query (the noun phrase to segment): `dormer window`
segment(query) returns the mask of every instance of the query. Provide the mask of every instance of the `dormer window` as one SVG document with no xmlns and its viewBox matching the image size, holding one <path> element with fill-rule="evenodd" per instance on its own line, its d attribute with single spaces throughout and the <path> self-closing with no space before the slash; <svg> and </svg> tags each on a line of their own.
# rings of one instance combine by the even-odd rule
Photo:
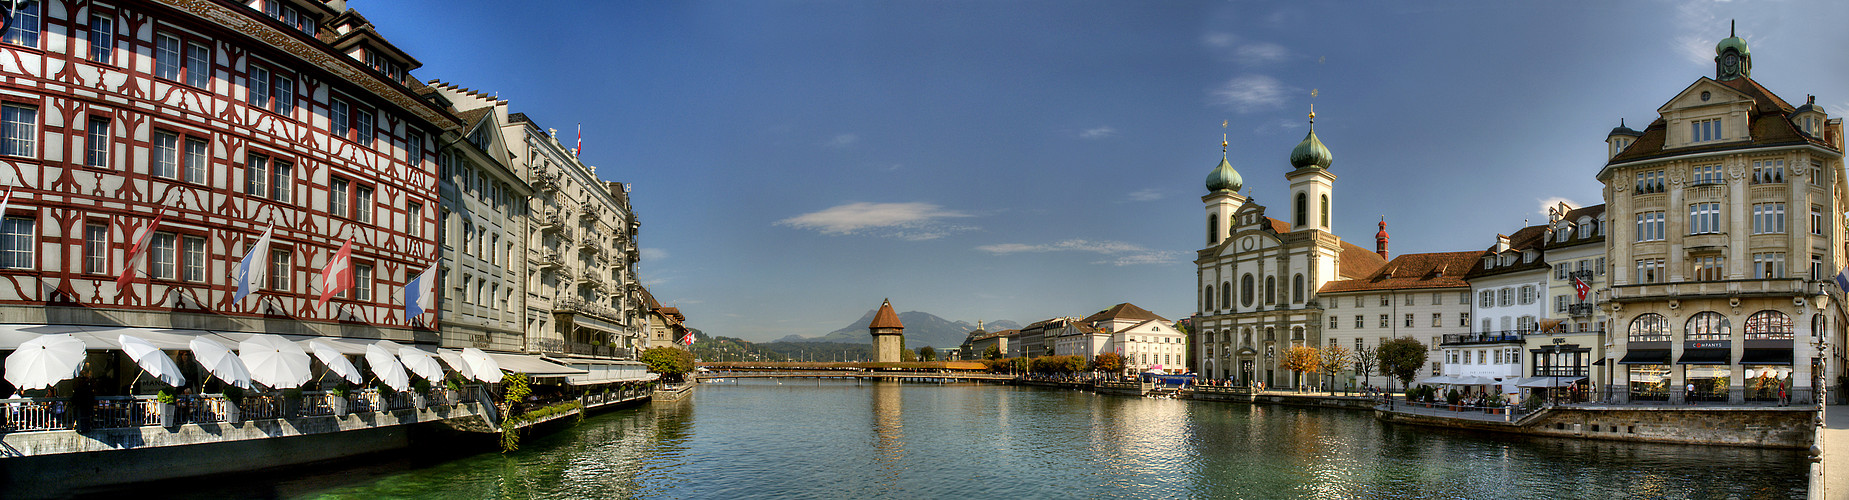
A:
<svg viewBox="0 0 1849 500">
<path fill-rule="evenodd" d="M 1579 238 L 1590 238 L 1593 234 L 1593 230 L 1595 225 L 1590 218 L 1582 218 L 1577 224 Z"/>
<path fill-rule="evenodd" d="M 265 0 L 265 13 L 271 17 L 312 37 L 316 35 L 316 22 L 312 16 L 301 14 L 294 6 L 285 5 L 281 0 Z"/>
<path fill-rule="evenodd" d="M 403 67 L 396 62 L 380 55 L 378 51 L 371 49 L 366 49 L 367 65 L 377 71 L 397 81 L 404 81 L 404 72 Z"/>
<path fill-rule="evenodd" d="M 1691 121 L 1691 143 L 1709 142 L 1723 139 L 1723 133 L 1721 129 L 1721 118 L 1716 118 L 1712 119 Z"/>
</svg>

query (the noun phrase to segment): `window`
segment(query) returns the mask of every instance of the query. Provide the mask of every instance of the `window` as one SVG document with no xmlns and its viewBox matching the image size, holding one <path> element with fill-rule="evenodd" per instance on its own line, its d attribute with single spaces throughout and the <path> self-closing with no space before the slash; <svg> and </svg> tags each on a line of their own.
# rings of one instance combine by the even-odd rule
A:
<svg viewBox="0 0 1849 500">
<path fill-rule="evenodd" d="M 1641 259 L 1636 261 L 1637 269 L 1635 282 L 1639 284 L 1658 283 L 1663 282 L 1666 278 L 1664 271 L 1665 259 L 1657 258 L 1655 259 Z"/>
<path fill-rule="evenodd" d="M 1360 295 L 1356 295 L 1354 298 L 1354 307 L 1364 307 L 1364 297 Z"/>
<path fill-rule="evenodd" d="M 247 102 L 255 107 L 272 111 L 284 115 L 292 114 L 295 102 L 294 80 L 279 73 L 273 73 L 267 69 L 253 65 L 247 78 L 248 96 Z"/>
<path fill-rule="evenodd" d="M 1774 234 L 1786 232 L 1785 215 L 1785 203 L 1758 203 L 1752 205 L 1753 234 Z"/>
<path fill-rule="evenodd" d="M 185 141 L 184 161 L 185 171 L 185 181 L 200 184 L 206 183 L 206 170 L 208 158 L 208 143 L 204 140 L 189 136 Z"/>
<path fill-rule="evenodd" d="M 1756 184 L 1785 183 L 1784 159 L 1772 159 L 1770 160 L 1752 160 L 1752 176 L 1749 183 Z"/>
<path fill-rule="evenodd" d="M 1254 300 L 1255 278 L 1249 273 L 1244 275 L 1242 279 L 1241 298 L 1242 304 L 1248 307 L 1253 305 Z"/>
<path fill-rule="evenodd" d="M 149 275 L 153 278 L 160 279 L 173 279 L 175 275 L 176 249 L 176 234 L 163 232 L 156 232 L 151 239 Z"/>
<path fill-rule="evenodd" d="M 113 58 L 114 32 L 114 22 L 113 18 L 103 15 L 92 13 L 89 20 L 89 60 L 104 64 L 111 64 Z"/>
<path fill-rule="evenodd" d="M 270 289 L 280 291 L 290 291 L 289 280 L 291 273 L 290 252 L 286 249 L 272 249 L 270 267 Z"/>
<path fill-rule="evenodd" d="M 421 132 L 415 130 L 411 130 L 406 137 L 406 149 L 407 153 L 406 161 L 411 165 L 415 167 L 421 167 L 424 158 L 423 141 L 423 136 Z M 1210 215 L 1210 218 L 1218 218 L 1214 215 Z"/>
<path fill-rule="evenodd" d="M 152 161 L 150 174 L 154 176 L 173 179 L 178 177 L 178 146 L 179 136 L 172 132 L 157 130 L 153 134 L 151 146 Z"/>
<path fill-rule="evenodd" d="M 1709 255 L 1692 258 L 1692 279 L 1696 281 L 1717 281 L 1723 279 L 1723 271 L 1724 257 L 1717 255 Z"/>
<path fill-rule="evenodd" d="M 404 79 L 404 73 L 402 67 L 398 63 L 387 58 L 381 55 L 375 50 L 369 48 L 365 50 L 368 66 L 393 79 L 401 81 Z"/>
<path fill-rule="evenodd" d="M 356 213 L 357 220 L 364 223 L 368 223 L 372 222 L 374 208 L 373 197 L 373 188 L 366 186 L 358 186 L 356 190 L 357 200 L 354 208 Z"/>
<path fill-rule="evenodd" d="M 1404 315 L 1404 323 L 1406 327 L 1410 328 L 1414 326 L 1414 315 L 1409 313 Z"/>
<path fill-rule="evenodd" d="M 1390 294 L 1383 294 L 1379 296 L 1379 305 L 1384 307 L 1391 305 L 1391 298 Z"/>
<path fill-rule="evenodd" d="M 1536 288 L 1531 285 L 1525 285 L 1520 288 L 1520 304 L 1526 305 L 1534 303 L 1536 298 Z"/>
<path fill-rule="evenodd" d="M 266 157 L 256 154 L 252 154 L 247 157 L 246 178 L 246 194 L 254 196 L 263 196 L 267 190 L 266 185 L 269 176 L 268 171 L 269 162 Z"/>
<path fill-rule="evenodd" d="M 345 138 L 349 137 L 349 131 L 351 127 L 350 116 L 350 111 L 348 103 L 339 99 L 330 99 L 329 113 L 330 125 L 330 133 L 335 136 Z"/>
<path fill-rule="evenodd" d="M 1275 277 L 1271 276 L 1266 277 L 1265 290 L 1265 304 L 1274 304 L 1276 301 L 1276 294 Z"/>
<path fill-rule="evenodd" d="M 1697 166 L 1693 168 L 1691 179 L 1691 185 L 1699 185 L 1718 184 L 1723 183 L 1722 169 L 1720 165 L 1716 164 L 1714 165 L 1707 165 Z"/>
<path fill-rule="evenodd" d="M 1485 290 L 1478 293 L 1479 297 L 1479 307 L 1494 307 L 1494 291 Z"/>
<path fill-rule="evenodd" d="M 1731 335 L 1730 321 L 1724 316 L 1718 313 L 1710 311 L 1703 311 L 1692 316 L 1685 326 L 1685 340 L 1729 340 Z"/>
<path fill-rule="evenodd" d="M 1555 280 L 1564 280 L 1568 279 L 1568 273 L 1571 271 L 1570 267 L 1564 264 L 1555 265 Z"/>
<path fill-rule="evenodd" d="M 1595 261 L 1595 269 L 1597 274 L 1601 276 L 1605 274 L 1605 257 L 1598 257 Z"/>
<path fill-rule="evenodd" d="M 1495 331 L 1494 324 L 1492 320 L 1488 318 L 1483 318 L 1481 324 L 1481 332 L 1490 332 Z"/>
<path fill-rule="evenodd" d="M 0 40 L 6 43 L 38 48 L 41 29 L 40 2 L 19 2 L 14 11 L 9 25 L 4 35 Z"/>
<path fill-rule="evenodd" d="M 1775 310 L 1763 310 L 1750 315 L 1745 322 L 1745 334 L 1746 340 L 1782 340 L 1794 338 L 1793 322 L 1789 315 Z"/>
<path fill-rule="evenodd" d="M 329 211 L 331 215 L 345 217 L 348 215 L 349 191 L 349 181 L 338 178 L 333 178 L 330 183 L 330 191 L 329 200 L 330 204 Z"/>
<path fill-rule="evenodd" d="M 265 68 L 251 66 L 247 80 L 247 102 L 253 106 L 267 109 L 270 102 L 270 88 L 272 75 Z"/>
<path fill-rule="evenodd" d="M 1329 200 L 1328 195 L 1321 195 L 1321 201 L 1320 222 L 1322 227 L 1326 229 L 1330 227 L 1329 218 Z"/>
<path fill-rule="evenodd" d="M 1810 231 L 1812 235 L 1824 235 L 1823 230 L 1825 226 L 1825 220 L 1823 216 L 1823 210 L 1821 205 L 1811 205 L 1810 212 Z"/>
<path fill-rule="evenodd" d="M 194 282 L 205 282 L 206 256 L 206 246 L 204 237 L 192 236 L 184 236 L 182 240 L 182 279 Z"/>
<path fill-rule="evenodd" d="M 159 34 L 156 39 L 155 54 L 155 75 L 160 78 L 178 81 L 181 77 L 181 49 L 182 43 L 178 38 L 165 34 Z"/>
<path fill-rule="evenodd" d="M 1415 295 L 1410 293 L 1402 296 L 1405 305 L 1410 306 L 1415 305 Z"/>
<path fill-rule="evenodd" d="M 1354 320 L 1354 325 L 1356 329 L 1364 328 L 1364 315 L 1355 315 Z"/>
<path fill-rule="evenodd" d="M 1204 286 L 1202 293 L 1202 311 L 1214 309 L 1214 302 L 1213 298 L 1214 290 L 1213 285 Z"/>
<path fill-rule="evenodd" d="M 1502 288 L 1497 291 L 1498 295 L 1498 305 L 1506 307 L 1513 305 L 1513 288 Z"/>
<path fill-rule="evenodd" d="M 1219 242 L 1218 218 L 1217 214 L 1209 214 L 1207 220 L 1207 242 L 1210 246 Z"/>
<path fill-rule="evenodd" d="M 1785 254 L 1781 252 L 1753 254 L 1754 264 L 1754 279 L 1778 279 L 1786 277 Z"/>
<path fill-rule="evenodd" d="M 1665 178 L 1664 171 L 1660 170 L 1641 172 L 1636 175 L 1637 183 L 1635 191 L 1638 194 L 1644 194 L 1661 193 L 1666 191 L 1664 184 Z"/>
<path fill-rule="evenodd" d="M 35 223 L 33 219 L 9 217 L 0 222 L 0 268 L 17 269 L 34 269 L 34 258 Z"/>
<path fill-rule="evenodd" d="M 1827 275 L 1825 272 L 1821 255 L 1812 255 L 1811 271 L 1810 274 L 1812 280 L 1821 280 L 1826 279 Z"/>
<path fill-rule="evenodd" d="M 106 224 L 89 223 L 85 225 L 84 272 L 94 274 L 104 274 L 108 273 L 107 259 L 109 250 L 108 241 L 108 230 Z"/>
<path fill-rule="evenodd" d="M 1691 142 L 1704 142 L 1722 139 L 1721 122 L 1720 118 L 1704 120 L 1691 121 Z"/>
<path fill-rule="evenodd" d="M 316 34 L 315 20 L 312 16 L 300 14 L 295 8 L 284 4 L 279 0 L 265 0 L 265 7 L 266 14 L 288 26 L 296 29 L 312 37 Z"/>
<path fill-rule="evenodd" d="M 284 203 L 289 203 L 292 199 L 293 185 L 292 164 L 277 160 L 271 162 L 271 199 Z"/>
<path fill-rule="evenodd" d="M 409 236 L 414 237 L 422 237 L 422 204 L 413 202 L 407 204 L 406 230 Z"/>
<path fill-rule="evenodd" d="M 373 112 L 369 110 L 354 110 L 353 115 L 358 133 L 357 136 L 357 142 L 363 146 L 370 148 L 375 147 L 375 121 Z"/>
<path fill-rule="evenodd" d="M 372 301 L 373 275 L 373 266 L 366 264 L 354 264 L 356 298 L 360 301 Z"/>
<path fill-rule="evenodd" d="M 1458 326 L 1461 327 L 1468 328 L 1470 325 L 1470 313 L 1466 312 L 1459 312 L 1459 322 Z"/>
<path fill-rule="evenodd" d="M 1432 318 L 1431 327 L 1442 327 L 1442 313 L 1432 313 Z"/>
<path fill-rule="evenodd" d="M 37 108 L 33 106 L 10 104 L 0 105 L 0 155 L 23 156 L 29 157 L 35 154 L 37 114 Z"/>
<path fill-rule="evenodd" d="M 1331 316 L 1329 323 L 1329 329 L 1334 330 L 1338 329 L 1339 323 L 1339 317 Z"/>
<path fill-rule="evenodd" d="M 1554 297 L 1554 312 L 1559 313 L 1566 312 L 1568 303 L 1567 302 L 1568 297 L 1564 295 Z"/>
<path fill-rule="evenodd" d="M 210 49 L 203 45 L 195 43 L 187 43 L 186 61 L 185 63 L 186 83 L 194 87 L 205 88 L 209 86 L 211 73 L 210 66 Z"/>
<path fill-rule="evenodd" d="M 1390 328 L 1389 319 L 1389 315 L 1385 314 L 1379 314 L 1379 322 L 1380 328 Z"/>
<path fill-rule="evenodd" d="M 92 167 L 108 168 L 109 156 L 111 143 L 110 120 L 105 117 L 93 115 L 89 117 L 86 132 L 86 149 L 85 164 Z"/>
<path fill-rule="evenodd" d="M 1649 241 L 1660 241 L 1665 239 L 1665 212 L 1658 211 L 1638 212 L 1637 219 L 1636 241 L 1640 242 Z"/>
<path fill-rule="evenodd" d="M 1305 280 L 1303 274 L 1297 274 L 1293 277 L 1292 292 L 1292 303 L 1303 303 L 1305 300 Z"/>
<path fill-rule="evenodd" d="M 1719 233 L 1721 230 L 1720 203 L 1696 203 L 1689 206 L 1689 235 Z"/>
</svg>

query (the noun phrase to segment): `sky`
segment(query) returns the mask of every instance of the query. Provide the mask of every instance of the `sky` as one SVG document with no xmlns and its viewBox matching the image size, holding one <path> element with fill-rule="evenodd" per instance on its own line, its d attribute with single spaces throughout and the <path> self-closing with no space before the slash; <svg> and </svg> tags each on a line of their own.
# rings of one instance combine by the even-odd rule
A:
<svg viewBox="0 0 1849 500">
<path fill-rule="evenodd" d="M 582 125 L 585 159 L 603 179 L 630 183 L 640 234 L 642 282 L 665 304 L 680 307 L 691 326 L 713 334 L 762 341 L 790 335 L 817 336 L 847 325 L 888 297 L 899 311 L 924 311 L 953 320 L 1035 320 L 1088 314 L 1128 301 L 1175 320 L 1194 312 L 1194 253 L 1202 247 L 1204 179 L 1219 159 L 1222 132 L 1248 196 L 1282 214 L 1290 149 L 1303 139 L 1312 103 L 1318 136 L 1334 154 L 1334 233 L 1368 249 L 1380 218 L 1388 222 L 1392 254 L 1479 250 L 1527 223 L 1544 222 L 1546 205 L 1598 205 L 1606 134 L 1622 120 L 1639 130 L 1656 118 L 1655 109 L 1702 76 L 1714 76 L 1713 50 L 1734 19 L 1753 56 L 1753 77 L 1791 103 L 1811 94 L 1832 114 L 1849 110 L 1849 2 L 1612 2 L 828 1 L 533 2 L 350 0 L 387 38 L 424 64 L 412 75 L 494 93 L 568 141 Z"/>
</svg>

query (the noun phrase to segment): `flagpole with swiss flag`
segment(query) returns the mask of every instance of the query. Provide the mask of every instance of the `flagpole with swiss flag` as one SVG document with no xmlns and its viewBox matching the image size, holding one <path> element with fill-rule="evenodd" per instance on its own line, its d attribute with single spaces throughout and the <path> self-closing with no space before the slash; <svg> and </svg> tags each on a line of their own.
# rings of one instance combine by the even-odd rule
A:
<svg viewBox="0 0 1849 500">
<path fill-rule="evenodd" d="M 317 303 L 317 308 L 323 307 L 334 295 L 354 287 L 355 279 L 351 258 L 352 239 L 348 238 L 328 262 L 322 272 L 322 292 Z"/>
<path fill-rule="evenodd" d="M 125 268 L 122 274 L 116 279 L 116 286 L 118 290 L 123 290 L 133 283 L 140 260 L 149 250 L 152 237 L 164 219 L 164 212 L 158 213 L 152 222 L 141 227 L 133 238 L 133 245 L 126 259 Z M 0 204 L 0 213 L 4 210 L 6 204 Z M 6 201 L 10 202 L 11 192 L 9 191 Z"/>
</svg>

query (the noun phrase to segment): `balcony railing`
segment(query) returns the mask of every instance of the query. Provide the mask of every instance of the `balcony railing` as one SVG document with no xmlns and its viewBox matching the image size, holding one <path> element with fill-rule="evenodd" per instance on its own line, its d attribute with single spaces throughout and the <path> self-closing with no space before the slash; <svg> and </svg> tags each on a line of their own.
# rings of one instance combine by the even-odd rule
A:
<svg viewBox="0 0 1849 500">
<path fill-rule="evenodd" d="M 1568 280 L 1576 278 L 1589 283 L 1594 279 L 1594 272 L 1589 270 L 1585 270 L 1581 271 L 1572 271 L 1568 273 Z"/>
<path fill-rule="evenodd" d="M 1619 302 L 1673 298 L 1682 299 L 1728 297 L 1757 297 L 1780 296 L 1818 295 L 1823 293 L 1822 282 L 1807 282 L 1800 278 L 1781 278 L 1777 279 L 1755 279 L 1623 285 L 1610 287 L 1602 299 Z"/>
<path fill-rule="evenodd" d="M 549 172 L 541 171 L 535 173 L 531 185 L 536 189 L 542 191 L 554 191 L 558 189 L 559 185 L 556 176 Z"/>
<path fill-rule="evenodd" d="M 1794 332 L 1785 331 L 1783 332 L 1756 332 L 1744 334 L 1744 340 L 1791 340 L 1795 338 Z"/>
<path fill-rule="evenodd" d="M 1583 366 L 1540 366 L 1533 368 L 1531 376 L 1538 377 L 1589 377 L 1587 368 Z"/>
<path fill-rule="evenodd" d="M 24 398 L 0 400 L 0 432 L 26 432 L 68 430 L 75 429 L 78 412 L 69 398 Z M 237 403 L 237 420 L 241 421 L 333 415 L 332 396 L 324 391 L 301 392 L 297 399 L 289 399 L 282 391 L 248 395 Z M 90 427 L 99 429 L 162 426 L 163 405 L 154 396 L 97 396 L 89 413 Z M 170 409 L 173 425 L 219 423 L 232 421 L 232 413 L 225 396 L 217 394 L 177 396 Z M 357 413 L 381 410 L 402 410 L 415 408 L 415 396 L 410 392 L 396 392 L 388 396 L 372 390 L 356 390 L 349 397 L 348 413 Z M 461 391 L 431 390 L 427 405 L 448 406 L 480 400 L 476 385 Z"/>
<path fill-rule="evenodd" d="M 555 250 L 543 252 L 538 261 L 539 267 L 543 269 L 546 268 L 559 268 L 563 266 L 564 261 L 560 254 Z"/>
<path fill-rule="evenodd" d="M 1522 342 L 1528 332 L 1520 331 L 1498 331 L 1496 332 L 1483 332 L 1464 334 L 1447 334 L 1443 336 L 1441 345 L 1459 345 L 1499 343 Z"/>
<path fill-rule="evenodd" d="M 1568 313 L 1573 316 L 1588 316 L 1594 314 L 1597 310 L 1595 304 L 1583 303 L 1579 304 L 1568 304 Z"/>
</svg>

